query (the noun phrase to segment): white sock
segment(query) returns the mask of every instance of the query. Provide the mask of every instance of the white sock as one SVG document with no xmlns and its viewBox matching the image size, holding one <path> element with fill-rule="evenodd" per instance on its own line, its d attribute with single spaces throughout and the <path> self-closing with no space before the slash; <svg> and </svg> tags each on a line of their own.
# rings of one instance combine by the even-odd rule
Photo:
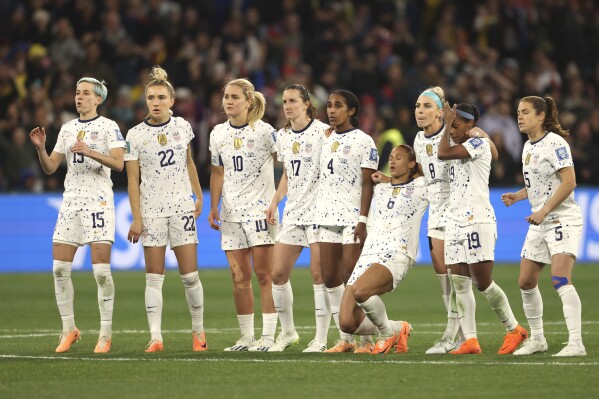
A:
<svg viewBox="0 0 599 399">
<path fill-rule="evenodd" d="M 393 330 L 387 315 L 384 303 L 378 295 L 372 295 L 369 299 L 362 303 L 356 303 L 364 312 L 366 316 L 379 331 L 380 336 L 389 337 L 393 335 Z"/>
<path fill-rule="evenodd" d="M 75 329 L 73 304 L 74 300 L 74 291 L 71 278 L 71 274 L 72 262 L 53 260 L 53 270 L 55 293 L 56 300 L 58 308 L 62 321 L 63 332 L 69 332 Z"/>
<path fill-rule="evenodd" d="M 531 334 L 530 338 L 537 340 L 541 340 L 544 338 L 543 317 L 543 302 L 541 294 L 537 286 L 529 290 L 521 290 L 524 312 L 529 324 Z"/>
<path fill-rule="evenodd" d="M 100 327 L 100 336 L 112 337 L 112 324 L 115 290 L 113 279 L 111 273 L 109 264 L 93 264 L 92 266 L 94 275 L 97 285 L 97 296 L 101 320 Z"/>
<path fill-rule="evenodd" d="M 263 313 L 262 316 L 263 322 L 262 337 L 269 339 L 274 341 L 275 337 L 276 328 L 278 319 L 278 313 Z"/>
<path fill-rule="evenodd" d="M 365 342 L 363 341 L 373 342 L 372 335 L 377 332 L 377 328 L 369 318 L 365 317 L 361 323 L 357 328 L 354 333 L 356 335 L 360 335 L 360 341 Z"/>
<path fill-rule="evenodd" d="M 163 305 L 162 288 L 165 276 L 161 274 L 150 273 L 146 273 L 146 278 L 145 301 L 147 317 L 151 336 L 151 340 L 163 341 L 161 333 L 161 318 Z"/>
<path fill-rule="evenodd" d="M 581 315 L 582 305 L 578 293 L 573 285 L 566 285 L 559 288 L 557 291 L 562 301 L 564 316 L 569 334 L 569 343 L 582 343 L 581 328 Z"/>
<path fill-rule="evenodd" d="M 457 315 L 456 298 L 455 292 L 452 287 L 451 275 L 449 270 L 447 274 L 437 274 L 437 276 L 441 285 L 443 299 L 447 312 L 447 324 L 441 339 L 453 342 L 458 332 L 460 333 L 460 339 L 464 338 L 461 331 Z"/>
<path fill-rule="evenodd" d="M 470 277 L 458 275 L 452 275 L 451 277 L 456 293 L 456 301 L 458 312 L 459 322 L 466 339 L 477 338 L 476 327 L 476 318 L 475 320 L 476 304 L 472 288 L 472 281 Z"/>
<path fill-rule="evenodd" d="M 185 294 L 192 321 L 192 332 L 201 333 L 204 329 L 203 321 L 204 305 L 204 297 L 203 288 L 197 271 L 180 276 L 185 289 Z"/>
<path fill-rule="evenodd" d="M 296 330 L 295 329 L 293 315 L 293 293 L 290 281 L 288 281 L 284 284 L 280 285 L 272 284 L 272 293 L 274 305 L 281 323 L 281 331 L 284 333 L 290 333 Z"/>
<path fill-rule="evenodd" d="M 330 288 L 326 287 L 329 300 L 331 312 L 337 328 L 339 330 L 341 339 L 350 342 L 352 341 L 351 335 L 341 331 L 339 321 L 339 312 L 345 287 L 343 283 L 342 285 L 336 287 Z"/>
<path fill-rule="evenodd" d="M 316 338 L 321 342 L 326 343 L 327 341 L 329 327 L 330 325 L 331 313 L 328 295 L 324 284 L 313 284 L 314 294 L 315 308 L 316 330 Z"/>
<path fill-rule="evenodd" d="M 486 290 L 481 292 L 483 296 L 487 299 L 496 315 L 504 325 L 507 331 L 512 331 L 519 325 L 513 313 L 507 297 L 503 290 L 493 281 Z"/>
<path fill-rule="evenodd" d="M 238 323 L 239 323 L 240 331 L 242 336 L 254 337 L 254 314 L 252 313 L 253 314 L 241 315 L 237 315 Z"/>
</svg>

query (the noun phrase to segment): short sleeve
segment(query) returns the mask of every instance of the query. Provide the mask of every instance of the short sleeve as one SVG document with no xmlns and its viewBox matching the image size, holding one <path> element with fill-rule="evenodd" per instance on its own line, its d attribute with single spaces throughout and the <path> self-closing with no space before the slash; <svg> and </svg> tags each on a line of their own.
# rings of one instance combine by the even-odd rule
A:
<svg viewBox="0 0 599 399">
<path fill-rule="evenodd" d="M 65 154 L 67 153 L 65 146 L 65 139 L 64 134 L 65 136 L 65 130 L 64 125 L 63 125 L 58 135 L 57 141 L 56 143 L 53 151 L 58 153 Z"/>
<path fill-rule="evenodd" d="M 369 137 L 367 138 L 370 140 L 365 140 L 364 143 L 361 163 L 361 167 L 364 168 L 376 170 L 378 169 L 379 159 L 378 152 L 374 144 L 374 141 Z"/>
<path fill-rule="evenodd" d="M 133 161 L 138 160 L 139 156 L 138 149 L 136 143 L 135 136 L 131 130 L 127 135 L 127 139 L 125 141 L 125 146 L 124 161 Z"/>
<path fill-rule="evenodd" d="M 181 117 L 183 130 L 185 132 L 186 136 L 187 144 L 188 144 L 192 141 L 195 136 L 193 129 L 190 123 L 184 119 L 182 118 Z"/>
<path fill-rule="evenodd" d="M 560 140 L 552 143 L 552 149 L 549 158 L 551 164 L 557 172 L 558 171 L 567 167 L 573 166 L 573 161 L 570 148 L 568 144 L 565 140 Z"/>
<path fill-rule="evenodd" d="M 478 137 L 474 137 L 469 139 L 463 143 L 464 148 L 465 148 L 473 159 L 482 157 L 490 149 L 490 145 L 487 139 L 482 139 Z"/>
<path fill-rule="evenodd" d="M 116 122 L 112 122 L 109 127 L 109 131 L 106 136 L 107 138 L 107 144 L 109 149 L 118 148 L 126 148 L 126 143 L 120 130 Z"/>
<path fill-rule="evenodd" d="M 277 160 L 280 162 L 284 162 L 281 145 L 282 145 L 281 140 L 282 137 L 284 133 L 284 132 L 283 128 L 277 132 L 276 138 L 279 139 L 275 141 L 274 149 L 277 154 Z"/>
<path fill-rule="evenodd" d="M 279 152 L 277 150 L 277 133 L 269 124 L 268 126 L 270 127 L 271 131 L 269 139 L 270 152 L 273 153 Z"/>
<path fill-rule="evenodd" d="M 211 164 L 214 166 L 223 166 L 223 163 L 220 154 L 218 150 L 218 146 L 216 142 L 216 138 L 215 137 L 216 133 L 215 129 L 213 129 L 210 135 L 209 144 L 209 150 L 211 153 Z"/>
<path fill-rule="evenodd" d="M 417 163 L 419 164 L 423 163 L 421 161 L 419 147 L 420 149 L 420 145 L 418 136 L 417 135 L 414 142 L 415 158 Z"/>
</svg>

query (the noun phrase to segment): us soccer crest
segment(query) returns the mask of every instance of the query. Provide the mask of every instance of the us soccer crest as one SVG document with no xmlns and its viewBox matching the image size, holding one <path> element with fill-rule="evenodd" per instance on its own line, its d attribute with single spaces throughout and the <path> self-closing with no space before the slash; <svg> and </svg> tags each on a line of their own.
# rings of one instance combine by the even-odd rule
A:
<svg viewBox="0 0 599 399">
<path fill-rule="evenodd" d="M 179 132 L 177 131 L 176 130 L 173 134 L 173 137 L 175 141 L 180 141 L 181 137 Z"/>
<path fill-rule="evenodd" d="M 298 142 L 294 142 L 292 146 L 292 150 L 293 154 L 298 154 L 300 151 L 300 143 Z"/>
<path fill-rule="evenodd" d="M 234 138 L 234 148 L 237 150 L 241 149 L 242 145 L 242 139 L 240 138 Z"/>
<path fill-rule="evenodd" d="M 532 154 L 528 153 L 525 158 L 525 165 L 528 165 L 530 161 L 531 155 Z"/>
<path fill-rule="evenodd" d="M 332 144 L 331 148 L 331 152 L 336 152 L 338 149 L 340 145 L 340 143 L 336 141 Z"/>
<path fill-rule="evenodd" d="M 96 140 L 98 139 L 98 132 L 96 131 L 92 132 L 91 133 L 91 139 L 95 141 Z"/>
<path fill-rule="evenodd" d="M 163 146 L 165 146 L 167 143 L 168 142 L 166 134 L 160 133 L 162 134 L 158 134 L 157 139 L 159 144 Z"/>
<path fill-rule="evenodd" d="M 426 147 L 426 152 L 428 156 L 432 156 L 433 154 L 433 148 L 432 144 L 427 144 Z"/>
<path fill-rule="evenodd" d="M 85 137 L 86 133 L 84 130 L 80 130 L 77 134 L 77 139 L 78 141 L 82 141 Z"/>
<path fill-rule="evenodd" d="M 346 145 L 345 147 L 344 145 L 343 154 L 347 155 L 348 153 L 349 155 L 350 149 L 351 151 L 351 147 L 350 145 Z"/>
<path fill-rule="evenodd" d="M 392 196 L 395 197 L 397 197 L 399 194 L 401 190 L 401 187 L 394 187 L 392 192 Z"/>
<path fill-rule="evenodd" d="M 250 150 L 254 148 L 255 144 L 254 146 L 254 141 L 253 139 L 249 139 L 247 142 L 247 146 Z"/>
</svg>

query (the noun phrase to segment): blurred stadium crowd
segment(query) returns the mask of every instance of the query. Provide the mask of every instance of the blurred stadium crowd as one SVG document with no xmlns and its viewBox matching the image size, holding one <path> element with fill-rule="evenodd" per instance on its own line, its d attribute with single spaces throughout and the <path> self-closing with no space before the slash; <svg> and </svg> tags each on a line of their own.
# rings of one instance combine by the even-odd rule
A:
<svg viewBox="0 0 599 399">
<path fill-rule="evenodd" d="M 375 139 L 413 142 L 417 129 L 412 111 L 419 92 L 431 85 L 442 86 L 450 103 L 467 102 L 478 104 L 482 115 L 479 125 L 491 135 L 502 156 L 492 166 L 491 185 L 521 184 L 520 157 L 524 137 L 519 132 L 515 119 L 518 99 L 526 95 L 551 95 L 557 102 L 562 125 L 571 131 L 570 141 L 579 184 L 597 184 L 599 176 L 599 6 L 593 0 L 369 0 L 178 0 L 36 0 L 20 1 L 0 0 L 0 191 L 35 192 L 61 190 L 66 166 L 50 178 L 42 173 L 27 133 L 35 126 L 44 126 L 48 134 L 47 149 L 52 150 L 62 123 L 77 117 L 74 105 L 74 86 L 79 77 L 90 76 L 108 81 L 109 96 L 99 113 L 117 121 L 124 133 L 144 118 L 146 111 L 143 93 L 150 66 L 159 64 L 167 70 L 176 89 L 175 114 L 186 118 L 195 129 L 195 157 L 203 187 L 208 188 L 209 168 L 208 137 L 213 126 L 225 120 L 221 107 L 221 88 L 232 77 L 248 77 L 267 98 L 266 120 L 279 129 L 284 123 L 280 105 L 281 90 L 290 83 L 300 83 L 309 88 L 321 119 L 326 122 L 325 104 L 330 90 L 341 87 L 355 92 L 361 100 L 361 128 Z M 126 173 L 113 173 L 116 189 L 126 189 Z"/>
</svg>

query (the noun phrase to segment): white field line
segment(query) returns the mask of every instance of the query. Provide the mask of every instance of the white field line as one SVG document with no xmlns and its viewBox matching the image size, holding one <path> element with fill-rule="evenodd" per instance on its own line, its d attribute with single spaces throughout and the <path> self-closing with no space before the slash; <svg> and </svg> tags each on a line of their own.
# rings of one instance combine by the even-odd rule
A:
<svg viewBox="0 0 599 399">
<path fill-rule="evenodd" d="M 366 364 L 370 365 L 383 364 L 405 364 L 448 365 L 454 365 L 517 366 L 552 366 L 569 367 L 573 366 L 586 367 L 595 367 L 599 366 L 599 362 L 565 362 L 561 361 L 517 362 L 485 362 L 429 360 L 406 360 L 386 359 L 374 361 L 364 361 L 349 359 L 275 359 L 262 359 L 250 358 L 246 359 L 232 358 L 208 358 L 201 355 L 193 358 L 177 358 L 173 359 L 151 358 L 134 358 L 124 357 L 110 358 L 88 357 L 46 356 L 18 355 L 8 354 L 0 354 L 0 359 L 30 360 L 78 361 L 101 362 L 188 362 L 242 363 L 288 363 L 305 364 L 316 363 L 321 364 L 325 363 L 334 364 Z"/>
</svg>

